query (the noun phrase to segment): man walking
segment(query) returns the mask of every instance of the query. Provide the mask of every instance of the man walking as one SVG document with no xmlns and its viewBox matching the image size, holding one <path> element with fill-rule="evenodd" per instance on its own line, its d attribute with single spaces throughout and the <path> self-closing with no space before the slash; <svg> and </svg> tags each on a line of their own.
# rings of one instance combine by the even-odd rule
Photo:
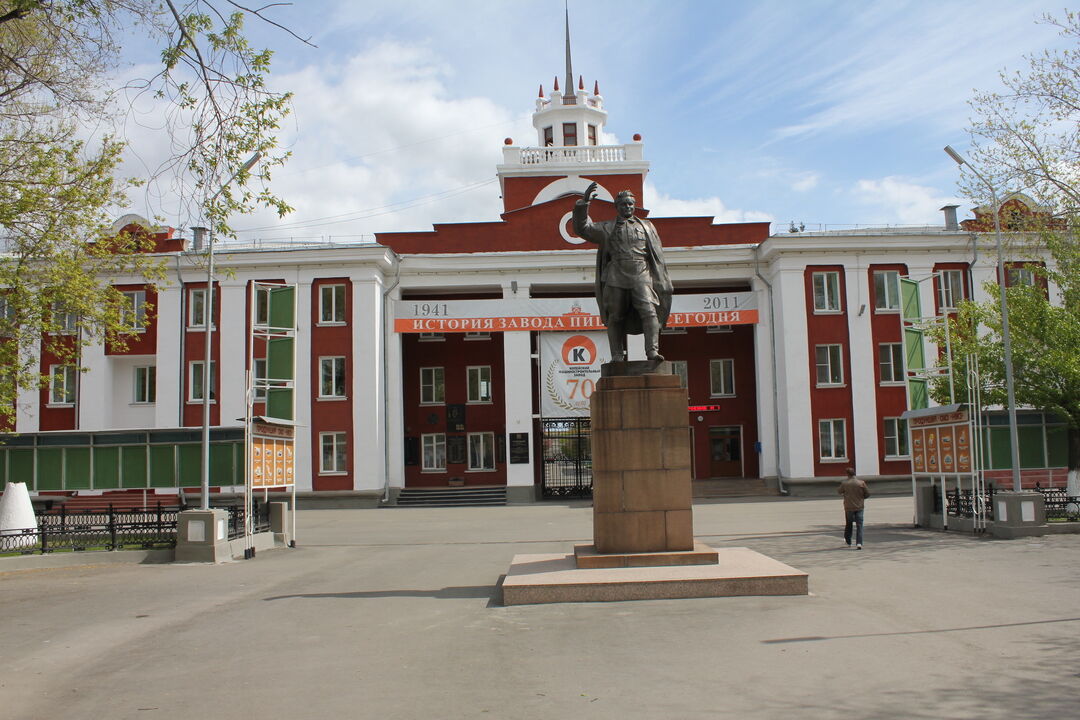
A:
<svg viewBox="0 0 1080 720">
<path fill-rule="evenodd" d="M 853 468 L 846 468 L 847 477 L 839 486 L 838 493 L 844 497 L 845 527 L 844 535 L 846 543 L 850 548 L 852 541 L 852 527 L 854 523 L 856 530 L 855 535 L 856 549 L 861 551 L 863 544 L 864 506 L 866 498 L 870 496 L 867 484 L 862 480 L 856 477 Z"/>
</svg>

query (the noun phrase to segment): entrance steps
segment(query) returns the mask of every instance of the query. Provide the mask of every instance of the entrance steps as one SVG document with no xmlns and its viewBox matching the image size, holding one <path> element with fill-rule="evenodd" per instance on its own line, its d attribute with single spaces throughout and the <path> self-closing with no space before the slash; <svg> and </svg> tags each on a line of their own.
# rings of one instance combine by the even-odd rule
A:
<svg viewBox="0 0 1080 720">
<path fill-rule="evenodd" d="M 396 507 L 450 507 L 473 506 L 505 506 L 507 502 L 505 486 L 481 486 L 476 487 L 442 488 L 403 488 L 396 500 Z"/>
<path fill-rule="evenodd" d="M 734 497 L 779 496 L 778 489 L 768 487 L 762 478 L 713 478 L 692 481 L 693 498 L 700 499 Z"/>
</svg>

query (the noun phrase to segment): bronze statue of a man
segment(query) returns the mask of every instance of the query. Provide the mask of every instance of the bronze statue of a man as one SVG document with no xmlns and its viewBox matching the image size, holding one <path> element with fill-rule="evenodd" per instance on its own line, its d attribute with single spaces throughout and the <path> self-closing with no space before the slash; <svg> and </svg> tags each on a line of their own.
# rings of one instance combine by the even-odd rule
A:
<svg viewBox="0 0 1080 720">
<path fill-rule="evenodd" d="M 596 264 L 595 291 L 601 318 L 606 327 L 613 361 L 626 361 L 626 334 L 644 334 L 647 360 L 657 363 L 664 360 L 658 350 L 660 331 L 666 324 L 671 304 L 672 289 L 657 231 L 648 219 L 634 217 L 635 197 L 629 190 L 620 191 L 615 200 L 618 216 L 616 220 L 594 223 L 588 221 L 589 206 L 598 184 L 594 182 L 587 187 L 584 197 L 575 204 L 573 218 L 574 231 L 582 238 L 599 245 Z"/>
</svg>

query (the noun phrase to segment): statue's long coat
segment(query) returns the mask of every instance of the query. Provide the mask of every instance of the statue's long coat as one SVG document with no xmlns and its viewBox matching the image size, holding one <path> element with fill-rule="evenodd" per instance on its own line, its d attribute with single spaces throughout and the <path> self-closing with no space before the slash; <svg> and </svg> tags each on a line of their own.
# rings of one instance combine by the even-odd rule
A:
<svg viewBox="0 0 1080 720">
<path fill-rule="evenodd" d="M 609 243 L 615 232 L 616 220 L 593 223 L 588 221 L 588 205 L 579 201 L 575 205 L 573 215 L 573 226 L 578 236 L 599 246 L 596 259 L 595 292 L 602 322 L 608 324 L 603 301 L 604 284 L 603 280 L 605 267 L 609 259 Z M 646 232 L 648 253 L 647 262 L 654 291 L 659 301 L 657 308 L 657 315 L 661 328 L 665 327 L 671 305 L 672 287 L 663 256 L 661 243 L 656 229 L 648 219 L 638 217 Z M 625 316 L 625 329 L 628 334 L 643 334 L 640 319 L 636 312 L 628 312 Z"/>
</svg>

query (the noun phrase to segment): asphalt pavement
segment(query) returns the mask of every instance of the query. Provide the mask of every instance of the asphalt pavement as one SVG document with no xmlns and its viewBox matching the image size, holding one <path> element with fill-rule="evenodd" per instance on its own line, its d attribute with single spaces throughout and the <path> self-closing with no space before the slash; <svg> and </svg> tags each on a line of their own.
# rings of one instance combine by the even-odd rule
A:
<svg viewBox="0 0 1080 720">
<path fill-rule="evenodd" d="M 498 584 L 515 554 L 571 551 L 573 544 L 591 541 L 591 508 L 586 501 L 487 508 L 331 510 L 300 511 L 297 548 L 261 552 L 252 560 L 216 565 L 131 563 L 11 570 L 0 564 L 0 715 L 3 720 L 318 718 L 418 719 L 423 718 L 1070 718 L 1080 705 L 1080 534 L 1006 541 L 911 528 L 911 498 L 870 498 L 864 551 L 843 545 L 841 500 L 777 498 L 696 503 L 695 536 L 716 547 L 749 547 L 809 573 L 810 596 L 720 598 L 501 607 Z"/>
</svg>

